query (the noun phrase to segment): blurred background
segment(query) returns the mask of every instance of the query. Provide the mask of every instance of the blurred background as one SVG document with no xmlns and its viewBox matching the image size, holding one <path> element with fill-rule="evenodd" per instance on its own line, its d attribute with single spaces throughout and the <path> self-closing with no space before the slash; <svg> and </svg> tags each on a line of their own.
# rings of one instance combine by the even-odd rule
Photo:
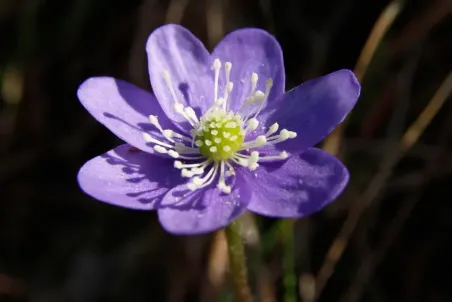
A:
<svg viewBox="0 0 452 302">
<path fill-rule="evenodd" d="M 351 183 L 339 199 L 321 212 L 302 220 L 276 220 L 248 215 L 243 217 L 251 284 L 257 301 L 311 302 L 316 301 L 452 301 L 452 234 L 452 104 L 447 102 L 452 89 L 452 54 L 451 0 L 361 1 L 357 0 L 65 0 L 0 0 L 0 301 L 76 302 L 105 301 L 209 302 L 214 301 L 234 301 L 228 274 L 227 252 L 223 233 L 192 237 L 176 237 L 165 233 L 157 222 L 155 213 L 121 209 L 98 202 L 83 194 L 76 184 L 76 172 L 85 161 L 120 144 L 113 134 L 96 122 L 80 105 L 76 96 L 77 87 L 87 77 L 109 74 L 150 90 L 144 44 L 151 31 L 163 23 L 181 23 L 202 39 L 210 49 L 228 32 L 240 27 L 261 27 L 274 34 L 281 43 L 285 57 L 288 88 L 308 79 L 342 68 L 353 69 L 363 85 L 362 96 L 351 116 L 321 146 L 341 158 L 351 170 Z"/>
</svg>

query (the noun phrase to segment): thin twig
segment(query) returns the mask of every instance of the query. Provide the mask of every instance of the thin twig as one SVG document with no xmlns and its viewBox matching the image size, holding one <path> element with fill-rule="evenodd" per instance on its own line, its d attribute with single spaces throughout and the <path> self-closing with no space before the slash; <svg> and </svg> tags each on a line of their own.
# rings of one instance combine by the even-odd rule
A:
<svg viewBox="0 0 452 302">
<path fill-rule="evenodd" d="M 365 210 L 380 194 L 392 172 L 392 169 L 408 150 L 398 147 L 394 149 L 388 148 L 384 159 L 380 167 L 380 170 L 371 181 L 365 191 L 355 200 L 350 208 L 348 215 L 339 233 L 331 245 L 324 262 L 317 276 L 317 297 L 319 297 L 324 287 L 332 274 L 337 263 L 340 259 L 361 217 Z M 401 85 L 399 92 L 401 95 L 399 105 L 394 112 L 388 130 L 390 141 L 395 141 L 395 137 L 402 136 L 398 134 L 403 125 L 402 115 L 404 115 L 408 105 L 408 82 L 411 82 L 415 67 L 421 53 L 420 48 L 399 75 L 399 81 L 406 80 L 405 85 Z"/>
<path fill-rule="evenodd" d="M 167 23 L 174 23 L 178 24 L 181 23 L 184 13 L 189 3 L 189 0 L 174 0 L 170 1 L 168 9 L 166 14 L 165 21 Z"/>
<path fill-rule="evenodd" d="M 401 11 L 402 5 L 401 1 L 395 1 L 391 2 L 380 15 L 371 32 L 359 57 L 356 65 L 354 71 L 357 78 L 361 83 L 372 59 L 378 47 L 378 46 L 385 34 L 391 26 L 399 13 Z M 338 126 L 325 140 L 323 147 L 324 150 L 334 155 L 338 155 L 343 135 L 348 119 L 346 119 L 343 123 Z"/>
<path fill-rule="evenodd" d="M 415 43 L 426 36 L 432 29 L 434 27 L 443 20 L 451 15 L 452 11 L 452 1 L 448 0 L 438 0 L 434 1 L 428 1 L 428 7 L 422 9 L 411 20 L 405 27 L 402 32 L 389 48 L 391 52 L 390 56 L 396 56 L 403 53 Z"/>
<path fill-rule="evenodd" d="M 207 23 L 208 44 L 211 49 L 221 39 L 224 34 L 224 2 L 223 0 L 209 0 L 207 7 L 207 17 L 206 15 Z"/>
<path fill-rule="evenodd" d="M 403 137 L 401 141 L 403 148 L 408 149 L 412 147 L 414 143 L 418 141 L 419 137 L 430 123 L 435 116 L 441 108 L 448 97 L 452 92 L 452 70 L 446 78 L 440 87 L 436 92 L 431 100 L 417 119 L 408 129 Z"/>
<path fill-rule="evenodd" d="M 409 217 L 414 207 L 421 197 L 425 187 L 433 177 L 435 177 L 443 167 L 443 163 L 449 155 L 445 147 L 441 153 L 436 155 L 435 158 L 429 160 L 429 163 L 422 174 L 422 178 L 421 182 L 411 194 L 403 201 L 402 205 L 384 233 L 382 241 L 375 251 L 363 259 L 355 274 L 352 284 L 346 294 L 340 301 L 354 302 L 359 301 L 366 285 L 381 262 L 391 246 L 400 233 L 405 223 Z M 447 119 L 445 123 L 443 134 L 440 139 L 443 144 L 447 142 L 450 137 L 452 126 L 452 119 Z"/>
</svg>

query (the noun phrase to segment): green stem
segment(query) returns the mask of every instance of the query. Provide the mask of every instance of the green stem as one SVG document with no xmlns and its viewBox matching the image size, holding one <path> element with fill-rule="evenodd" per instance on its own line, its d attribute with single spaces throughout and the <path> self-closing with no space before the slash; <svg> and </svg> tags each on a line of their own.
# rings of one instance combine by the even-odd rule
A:
<svg viewBox="0 0 452 302">
<path fill-rule="evenodd" d="M 233 281 L 235 287 L 236 299 L 237 302 L 253 302 L 251 291 L 248 284 L 247 271 L 245 260 L 245 252 L 240 230 L 239 222 L 235 221 L 225 228 L 225 232 L 228 244 L 229 258 L 231 273 Z"/>
<path fill-rule="evenodd" d="M 297 280 L 295 272 L 294 233 L 294 220 L 288 219 L 284 219 L 282 222 L 282 231 L 284 243 L 284 255 L 283 259 L 284 275 L 284 282 L 283 280 L 285 290 L 284 299 L 285 302 L 296 302 L 297 298 L 297 292 L 296 288 L 297 284 Z"/>
</svg>

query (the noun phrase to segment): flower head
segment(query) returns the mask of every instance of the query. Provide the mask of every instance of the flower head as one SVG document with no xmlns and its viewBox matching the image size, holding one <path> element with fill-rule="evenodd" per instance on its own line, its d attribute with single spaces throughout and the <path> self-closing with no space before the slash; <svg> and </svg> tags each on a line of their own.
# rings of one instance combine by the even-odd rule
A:
<svg viewBox="0 0 452 302">
<path fill-rule="evenodd" d="M 222 228 L 238 217 L 246 209 L 264 215 L 276 217 L 302 217 L 317 211 L 337 197 L 348 181 L 348 171 L 335 157 L 313 147 L 339 124 L 353 107 L 359 95 L 360 87 L 352 71 L 341 70 L 302 84 L 287 92 L 284 88 L 284 67 L 281 49 L 277 41 L 265 31 L 257 29 L 244 29 L 235 31 L 226 36 L 210 54 L 199 40 L 183 27 L 176 25 L 166 25 L 157 29 L 150 35 L 146 47 L 148 57 L 150 78 L 154 95 L 121 80 L 105 77 L 89 78 L 78 89 L 79 100 L 94 117 L 127 143 L 87 162 L 81 169 L 78 176 L 80 186 L 88 194 L 102 201 L 129 208 L 148 210 L 156 209 L 162 226 L 170 232 L 178 234 L 199 234 Z"/>
</svg>

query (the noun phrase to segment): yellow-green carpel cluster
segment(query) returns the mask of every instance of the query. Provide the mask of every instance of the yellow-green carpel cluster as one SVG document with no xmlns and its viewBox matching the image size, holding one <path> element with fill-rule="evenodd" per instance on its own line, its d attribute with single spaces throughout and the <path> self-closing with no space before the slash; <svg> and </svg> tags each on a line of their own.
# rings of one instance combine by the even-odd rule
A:
<svg viewBox="0 0 452 302">
<path fill-rule="evenodd" d="M 240 115 L 235 115 L 231 112 L 227 113 L 222 109 L 216 108 L 202 117 L 200 121 L 200 127 L 196 130 L 195 143 L 199 149 L 201 154 L 214 161 L 219 161 L 226 160 L 232 157 L 236 152 L 240 150 L 244 140 L 245 133 L 242 127 L 242 121 Z"/>
</svg>

